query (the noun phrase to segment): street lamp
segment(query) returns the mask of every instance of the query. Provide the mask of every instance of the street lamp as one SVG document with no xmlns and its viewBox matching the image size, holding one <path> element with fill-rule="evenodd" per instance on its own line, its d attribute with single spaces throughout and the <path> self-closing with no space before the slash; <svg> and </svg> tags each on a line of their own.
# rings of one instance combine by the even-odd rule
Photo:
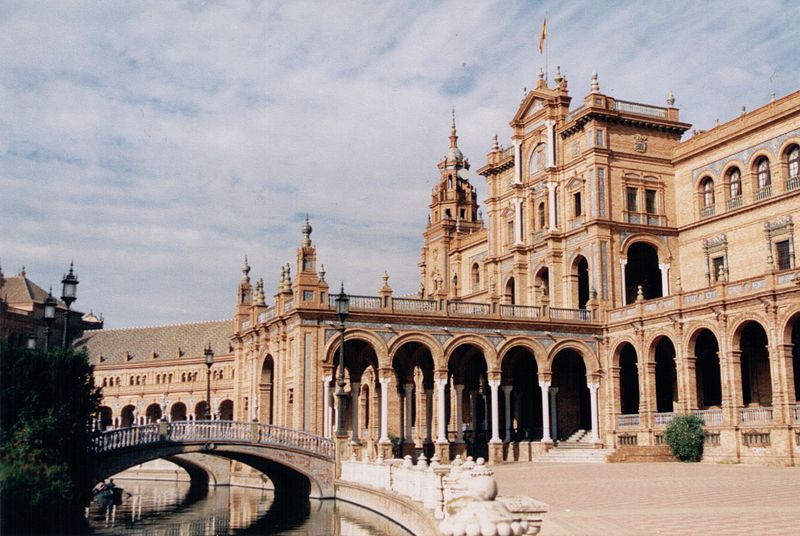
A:
<svg viewBox="0 0 800 536">
<path fill-rule="evenodd" d="M 48 351 L 51 328 L 56 316 L 56 301 L 52 294 L 52 288 L 51 286 L 44 304 L 44 311 L 43 315 L 46 326 L 45 331 L 44 350 Z"/>
<path fill-rule="evenodd" d="M 28 350 L 34 350 L 36 347 L 37 338 L 34 330 L 31 330 L 28 335 L 27 340 L 27 346 L 26 346 Z"/>
<path fill-rule="evenodd" d="M 70 306 L 77 298 L 76 294 L 77 286 L 79 282 L 76 275 L 73 272 L 73 263 L 71 260 L 69 273 L 63 276 L 62 283 L 62 294 L 61 299 L 66 305 L 66 309 L 64 313 L 64 322 L 62 338 L 62 348 L 66 349 L 67 345 L 68 321 L 69 323 Z"/>
<path fill-rule="evenodd" d="M 207 367 L 207 395 L 206 400 L 207 406 L 206 411 L 205 420 L 211 420 L 210 393 L 210 371 L 213 364 L 213 360 L 214 356 L 211 346 L 210 341 L 204 351 L 205 359 L 205 363 Z"/>
<path fill-rule="evenodd" d="M 336 434 L 337 438 L 347 438 L 347 433 L 345 426 L 345 408 L 347 395 L 344 390 L 345 383 L 344 374 L 344 362 L 345 352 L 344 347 L 345 341 L 344 337 L 345 333 L 345 320 L 349 314 L 349 297 L 345 294 L 342 282 L 340 293 L 335 297 L 336 312 L 340 320 L 340 348 L 338 376 L 336 398 L 337 396 L 337 421 Z"/>
</svg>

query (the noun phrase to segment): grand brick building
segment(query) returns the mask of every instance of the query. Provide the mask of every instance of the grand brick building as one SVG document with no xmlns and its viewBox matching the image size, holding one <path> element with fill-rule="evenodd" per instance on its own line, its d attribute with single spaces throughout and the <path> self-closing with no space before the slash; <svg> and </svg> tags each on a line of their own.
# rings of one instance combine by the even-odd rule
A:
<svg viewBox="0 0 800 536">
<path fill-rule="evenodd" d="M 795 261 L 793 219 L 800 215 L 800 91 L 703 132 L 689 133 L 670 94 L 664 107 L 624 101 L 602 92 L 595 74 L 582 101 L 573 104 L 566 79 L 558 73 L 550 85 L 542 75 L 511 117 L 511 142 L 504 148 L 495 136 L 479 173 L 487 182 L 487 198 L 479 205 L 453 119 L 449 147 L 440 162 L 419 262 L 420 288 L 414 296 L 396 296 L 385 274 L 375 296 L 350 296 L 351 311 L 345 325 L 346 419 L 355 450 L 388 454 L 393 438 L 405 452 L 436 451 L 443 457 L 466 451 L 497 461 L 535 457 L 567 439 L 590 448 L 661 444 L 664 427 L 678 413 L 697 413 L 706 423 L 705 459 L 800 464 L 800 338 L 800 274 Z M 234 319 L 221 322 L 89 332 L 77 344 L 88 349 L 96 364 L 96 381 L 104 387 L 103 425 L 123 426 L 166 416 L 175 420 L 204 416 L 206 370 L 202 350 L 210 341 L 214 354 L 211 405 L 216 418 L 262 421 L 332 435 L 340 327 L 327 281 L 317 262 L 310 223 L 305 223 L 293 268 L 286 264 L 273 299 L 267 302 L 263 280 L 252 282 L 246 260 L 236 297 Z"/>
</svg>

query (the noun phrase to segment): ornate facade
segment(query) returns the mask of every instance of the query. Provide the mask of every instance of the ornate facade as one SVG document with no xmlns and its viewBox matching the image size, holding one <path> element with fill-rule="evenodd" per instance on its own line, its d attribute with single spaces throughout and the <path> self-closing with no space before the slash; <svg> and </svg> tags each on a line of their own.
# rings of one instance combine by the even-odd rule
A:
<svg viewBox="0 0 800 536">
<path fill-rule="evenodd" d="M 697 413 L 706 423 L 705 459 L 800 464 L 800 341 L 800 274 L 795 263 L 793 219 L 800 216 L 800 91 L 704 132 L 696 132 L 681 142 L 690 125 L 681 121 L 671 92 L 664 107 L 628 102 L 603 93 L 595 74 L 584 100 L 573 106 L 566 80 L 559 72 L 550 86 L 541 75 L 535 89 L 526 93 L 511 121 L 511 144 L 503 148 L 495 137 L 479 174 L 486 179 L 487 197 L 480 209 L 453 121 L 448 152 L 440 161 L 420 258 L 420 288 L 415 296 L 395 296 L 386 274 L 376 296 L 350 296 L 351 311 L 345 323 L 346 419 L 354 450 L 388 454 L 394 440 L 404 452 L 435 451 L 443 457 L 466 451 L 487 456 L 493 462 L 534 457 L 569 437 L 588 446 L 659 445 L 666 425 L 678 413 Z M 233 321 L 88 333 L 80 342 L 95 358 L 97 382 L 105 387 L 104 424 L 123 425 L 165 414 L 174 419 L 203 415 L 205 371 L 201 351 L 209 340 L 215 353 L 212 404 L 220 418 L 251 419 L 332 435 L 340 327 L 306 222 L 293 269 L 284 267 L 273 303 L 267 304 L 263 281 L 251 282 L 246 261 L 237 294 Z"/>
</svg>

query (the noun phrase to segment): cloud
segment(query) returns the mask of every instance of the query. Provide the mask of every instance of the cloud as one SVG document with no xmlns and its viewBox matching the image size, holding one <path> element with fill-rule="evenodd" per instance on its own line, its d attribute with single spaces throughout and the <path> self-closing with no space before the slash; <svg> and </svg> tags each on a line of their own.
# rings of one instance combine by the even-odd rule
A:
<svg viewBox="0 0 800 536">
<path fill-rule="evenodd" d="M 599 71 L 602 90 L 624 100 L 663 104 L 668 90 L 674 90 L 684 119 L 703 129 L 767 101 L 771 90 L 782 96 L 800 86 L 793 26 L 799 10 L 792 2 L 557 3 L 448 1 L 415 3 L 301 2 L 5 3 L 0 9 L 0 222 L 0 260 L 7 275 L 26 265 L 32 278 L 44 286 L 57 281 L 73 257 L 81 278 L 77 307 L 104 313 L 109 326 L 152 324 L 229 317 L 243 255 L 249 254 L 255 277 L 263 276 L 269 294 L 275 289 L 281 264 L 293 261 L 305 212 L 311 215 L 319 261 L 327 267 L 329 281 L 343 280 L 349 291 L 374 294 L 386 269 L 398 294 L 416 291 L 418 256 L 438 159 L 447 151 L 451 105 L 457 108 L 460 147 L 478 169 L 495 133 L 508 146 L 509 122 L 526 86 L 532 87 L 544 59 L 536 50 L 542 15 L 548 10 L 549 70 L 560 64 L 577 103 L 587 91 L 591 72 Z M 486 196 L 482 178 L 472 174 L 481 200 Z"/>
</svg>

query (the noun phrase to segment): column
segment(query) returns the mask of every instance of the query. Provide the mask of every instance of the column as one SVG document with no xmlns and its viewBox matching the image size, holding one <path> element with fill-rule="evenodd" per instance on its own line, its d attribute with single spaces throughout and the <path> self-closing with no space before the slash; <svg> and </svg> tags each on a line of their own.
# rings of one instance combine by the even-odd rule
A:
<svg viewBox="0 0 800 536">
<path fill-rule="evenodd" d="M 557 231 L 556 194 L 556 189 L 557 183 L 553 182 L 547 182 L 548 194 L 549 222 L 549 231 Z"/>
<path fill-rule="evenodd" d="M 456 395 L 456 443 L 464 443 L 463 436 L 463 393 L 464 385 L 458 384 L 454 384 L 454 388 Z"/>
<path fill-rule="evenodd" d="M 662 292 L 662 296 L 670 296 L 669 281 L 669 277 L 670 263 L 659 263 L 659 268 L 661 272 Z"/>
<path fill-rule="evenodd" d="M 515 237 L 514 244 L 523 244 L 523 232 L 522 209 L 521 211 L 522 203 L 522 199 L 518 198 L 514 198 L 515 210 Z"/>
<path fill-rule="evenodd" d="M 551 428 L 550 425 L 549 390 L 551 383 L 550 381 L 538 381 L 541 391 L 542 412 L 543 432 L 542 442 L 553 442 L 550 433 Z"/>
<path fill-rule="evenodd" d="M 331 438 L 331 427 L 330 394 L 330 383 L 332 379 L 332 376 L 327 375 L 323 377 L 323 398 L 324 402 L 323 429 L 323 436 L 327 438 Z"/>
<path fill-rule="evenodd" d="M 405 423 L 404 442 L 409 443 L 413 443 L 412 432 L 412 419 L 413 415 L 412 402 L 414 386 L 413 382 L 408 384 L 404 384 L 405 398 Z"/>
<path fill-rule="evenodd" d="M 590 393 L 591 422 L 592 430 L 591 438 L 593 443 L 599 443 L 598 426 L 599 421 L 598 410 L 598 396 L 599 382 L 594 382 L 592 383 L 587 383 Z"/>
<path fill-rule="evenodd" d="M 499 414 L 498 391 L 500 380 L 489 380 L 489 383 L 491 395 L 491 422 L 492 434 L 490 442 L 494 443 L 498 443 L 502 442 L 499 436 Z"/>
<path fill-rule="evenodd" d="M 505 410 L 505 438 L 504 442 L 509 443 L 511 438 L 511 399 L 512 385 L 503 385 L 502 388 L 504 394 Z"/>
<path fill-rule="evenodd" d="M 620 268 L 620 276 L 622 295 L 622 304 L 627 305 L 626 279 L 626 270 L 627 258 L 619 258 Z"/>
<path fill-rule="evenodd" d="M 545 123 L 547 130 L 547 155 L 546 162 L 548 168 L 555 166 L 555 144 L 556 140 L 555 133 L 555 120 L 546 120 Z"/>
<path fill-rule="evenodd" d="M 437 389 L 437 443 L 447 443 L 445 412 L 445 393 L 448 380 L 446 377 L 435 381 Z"/>
<path fill-rule="evenodd" d="M 477 399 L 478 393 L 471 391 L 469 395 L 470 399 L 471 417 L 471 428 L 475 436 L 478 428 L 477 411 Z"/>
<path fill-rule="evenodd" d="M 391 377 L 381 377 L 379 380 L 381 387 L 381 395 L 380 402 L 381 406 L 380 413 L 380 436 L 379 443 L 390 443 L 390 440 L 388 436 L 388 403 L 389 385 L 391 381 Z"/>
<path fill-rule="evenodd" d="M 522 166 L 521 143 L 522 143 L 520 139 L 513 139 L 514 147 L 514 156 L 515 160 L 514 164 L 514 179 L 515 183 L 520 184 L 522 181 Z"/>
<path fill-rule="evenodd" d="M 551 387 L 547 390 L 549 391 L 550 401 L 549 407 L 550 411 L 551 431 L 552 437 L 554 441 L 558 436 L 557 421 L 557 395 L 559 388 L 557 387 Z"/>
<path fill-rule="evenodd" d="M 425 443 L 430 443 L 432 440 L 432 428 L 433 406 L 433 389 L 425 389 L 424 393 L 425 395 L 425 414 L 426 424 Z"/>
<path fill-rule="evenodd" d="M 352 431 L 351 438 L 351 444 L 359 444 L 358 421 L 359 403 L 360 387 L 360 383 L 351 381 L 350 385 L 351 389 L 351 403 L 352 407 L 351 418 Z"/>
</svg>

